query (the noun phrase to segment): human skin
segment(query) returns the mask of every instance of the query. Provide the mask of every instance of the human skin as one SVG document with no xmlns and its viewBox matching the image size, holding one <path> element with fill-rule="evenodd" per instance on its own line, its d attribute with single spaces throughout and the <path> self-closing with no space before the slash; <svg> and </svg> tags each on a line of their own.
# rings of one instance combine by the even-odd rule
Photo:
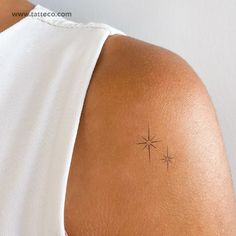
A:
<svg viewBox="0 0 236 236">
<path fill-rule="evenodd" d="M 68 182 L 65 204 L 65 227 L 69 236 L 189 236 L 236 236 L 236 212 L 235 201 L 230 172 L 223 142 L 214 108 L 204 85 L 188 63 L 177 55 L 165 49 L 128 36 L 115 35 L 107 38 L 94 71 L 85 101 L 74 149 Z M 150 133 L 150 138 L 155 137 L 152 141 L 161 141 L 152 143 L 156 148 L 150 146 L 150 157 L 148 148 L 143 143 L 148 136 L 148 128 Z M 167 146 L 171 161 L 168 166 L 164 160 L 167 155 Z"/>
<path fill-rule="evenodd" d="M 134 38 L 122 36 L 112 36 L 106 41 L 93 75 L 88 91 L 83 111 L 76 141 L 68 184 L 65 211 L 65 225 L 70 236 L 86 235 L 157 236 L 236 236 L 236 219 L 235 202 L 230 173 L 224 146 L 214 108 L 205 87 L 197 75 L 185 61 L 170 51 Z M 157 148 L 151 148 L 151 157 L 149 162 L 148 149 L 143 149 L 143 145 L 136 144 L 144 141 L 142 137 L 147 138 L 149 125 L 151 135 L 162 142 L 153 143 Z M 172 158 L 167 171 L 167 164 L 162 160 L 167 150 L 167 145 Z"/>
</svg>

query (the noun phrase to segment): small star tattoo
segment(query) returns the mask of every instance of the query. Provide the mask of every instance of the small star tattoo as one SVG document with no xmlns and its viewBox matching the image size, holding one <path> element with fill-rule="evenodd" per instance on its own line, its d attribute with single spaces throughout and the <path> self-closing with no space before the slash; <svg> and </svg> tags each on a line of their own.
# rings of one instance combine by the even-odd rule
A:
<svg viewBox="0 0 236 236">
<path fill-rule="evenodd" d="M 153 144 L 156 143 L 161 142 L 161 140 L 154 140 L 155 136 L 154 135 L 151 139 L 150 133 L 150 129 L 148 124 L 148 134 L 147 138 L 146 138 L 142 136 L 141 136 L 144 141 L 136 144 L 140 145 L 144 145 L 143 149 L 148 149 L 149 158 L 149 162 L 151 159 L 151 148 L 155 148 L 157 147 Z"/>
<path fill-rule="evenodd" d="M 173 156 L 172 158 L 169 154 L 168 147 L 167 145 L 167 150 L 165 155 L 162 156 L 165 157 L 160 159 L 163 160 L 165 162 L 167 167 L 167 172 L 169 168 L 169 164 L 173 161 L 171 159 L 175 158 Z"/>
</svg>

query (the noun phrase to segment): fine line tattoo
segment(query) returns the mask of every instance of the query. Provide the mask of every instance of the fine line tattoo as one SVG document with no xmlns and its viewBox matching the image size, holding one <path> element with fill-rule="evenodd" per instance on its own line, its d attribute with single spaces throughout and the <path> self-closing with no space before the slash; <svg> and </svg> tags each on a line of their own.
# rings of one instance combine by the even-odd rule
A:
<svg viewBox="0 0 236 236">
<path fill-rule="evenodd" d="M 171 159 L 175 158 L 173 156 L 172 158 L 169 154 L 168 145 L 167 147 L 166 154 L 163 154 L 163 158 L 161 158 L 162 161 L 166 163 L 167 170 L 167 172 L 169 168 L 169 164 L 173 161 Z"/>
<path fill-rule="evenodd" d="M 154 135 L 151 139 L 150 132 L 150 128 L 148 123 L 148 133 L 147 137 L 141 136 L 143 140 L 143 142 L 136 143 L 139 145 L 144 145 L 143 149 L 147 149 L 148 151 L 149 159 L 149 163 L 151 159 L 151 148 L 158 148 L 153 144 L 156 143 L 161 142 L 161 140 L 155 140 L 154 141 L 155 137 Z"/>
<path fill-rule="evenodd" d="M 161 142 L 161 140 L 159 140 L 155 139 L 155 136 L 151 136 L 150 134 L 150 130 L 149 123 L 148 124 L 147 136 L 141 136 L 142 140 L 142 142 L 139 142 L 135 144 L 142 145 L 143 145 L 143 149 L 147 149 L 148 151 L 149 163 L 151 160 L 151 149 L 154 149 L 163 157 L 159 159 L 162 161 L 163 161 L 164 164 L 166 164 L 166 169 L 168 172 L 170 164 L 172 163 L 172 159 L 174 159 L 174 157 L 170 155 L 169 150 L 168 144 L 165 152 L 163 152 L 157 148 L 155 143 Z"/>
</svg>

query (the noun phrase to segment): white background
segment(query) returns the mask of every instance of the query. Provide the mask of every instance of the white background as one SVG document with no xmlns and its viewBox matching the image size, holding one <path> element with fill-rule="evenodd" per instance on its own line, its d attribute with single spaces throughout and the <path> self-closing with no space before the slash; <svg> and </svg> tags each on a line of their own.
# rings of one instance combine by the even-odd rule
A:
<svg viewBox="0 0 236 236">
<path fill-rule="evenodd" d="M 226 146 L 235 188 L 236 190 L 236 90 L 236 0 L 176 0 L 95 0 L 69 0 L 65 1 L 61 0 L 35 0 L 31 3 L 38 3 L 54 11 L 67 11 L 72 12 L 71 20 L 85 23 L 90 21 L 101 22 L 111 25 L 123 31 L 130 36 L 167 48 L 181 55 L 196 71 L 207 87 L 217 111 Z"/>
</svg>

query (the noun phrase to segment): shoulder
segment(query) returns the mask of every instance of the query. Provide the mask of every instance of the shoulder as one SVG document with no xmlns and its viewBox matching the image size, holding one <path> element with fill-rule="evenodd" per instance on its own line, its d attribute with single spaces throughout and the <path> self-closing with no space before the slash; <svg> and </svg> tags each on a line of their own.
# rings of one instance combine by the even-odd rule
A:
<svg viewBox="0 0 236 236">
<path fill-rule="evenodd" d="M 235 235 L 236 230 L 235 225 L 236 218 L 235 211 L 235 205 L 231 180 L 223 144 L 214 109 L 205 87 L 193 69 L 179 56 L 163 48 L 129 37 L 115 35 L 107 39 L 95 69 L 84 106 L 75 150 L 78 158 L 74 162 L 71 176 L 75 176 L 73 182 L 76 195 L 68 206 L 80 213 L 75 218 L 74 224 L 81 230 L 91 227 L 92 232 L 102 232 L 106 230 L 112 235 L 119 231 L 122 235 L 142 234 L 148 235 Z"/>
<path fill-rule="evenodd" d="M 155 106 L 161 106 L 168 103 L 169 105 L 182 107 L 184 103 L 187 110 L 187 104 L 192 108 L 197 108 L 196 106 L 192 107 L 193 104 L 205 105 L 210 107 L 211 112 L 214 112 L 207 90 L 200 78 L 188 63 L 180 56 L 164 48 L 131 37 L 120 35 L 115 35 L 108 37 L 105 43 L 95 69 L 90 88 L 105 89 L 111 95 L 109 101 L 113 102 L 112 97 L 117 98 L 116 94 L 119 96 L 120 102 L 125 102 L 127 104 L 135 102 L 144 105 L 143 109 L 151 109 L 146 106 L 146 102 L 155 101 Z M 112 108 L 117 109 L 117 107 Z"/>
<path fill-rule="evenodd" d="M 174 84 L 177 89 L 179 84 L 183 89 L 183 82 L 186 86 L 202 88 L 206 92 L 204 85 L 190 65 L 180 56 L 164 48 L 131 37 L 120 35 L 114 35 L 107 38 L 96 67 L 95 75 L 99 75 L 105 71 L 104 75 L 110 78 L 110 72 L 113 76 L 113 82 L 115 83 L 119 81 L 118 76 L 123 76 L 123 81 L 130 81 L 130 84 L 133 88 L 141 82 L 147 82 L 147 80 L 155 85 L 156 84 L 163 86 L 167 84 L 170 86 Z"/>
</svg>

